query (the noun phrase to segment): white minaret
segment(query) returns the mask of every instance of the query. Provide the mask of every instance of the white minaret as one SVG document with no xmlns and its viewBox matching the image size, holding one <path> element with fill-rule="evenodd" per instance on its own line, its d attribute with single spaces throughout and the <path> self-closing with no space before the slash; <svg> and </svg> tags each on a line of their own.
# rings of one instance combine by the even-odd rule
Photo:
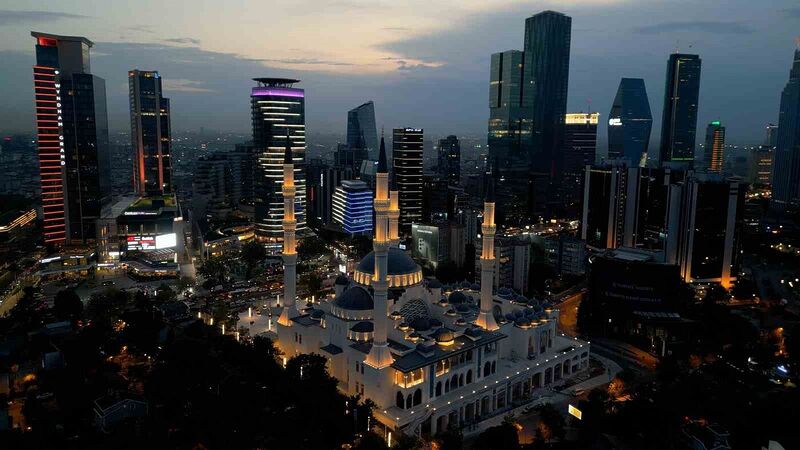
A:
<svg viewBox="0 0 800 450">
<path fill-rule="evenodd" d="M 375 368 L 382 369 L 392 364 L 393 360 L 387 344 L 388 314 L 388 285 L 387 274 L 389 241 L 388 226 L 388 216 L 390 204 L 388 188 L 388 172 L 384 139 L 381 137 L 378 165 L 376 176 L 376 190 L 374 202 L 376 218 L 373 246 L 375 258 L 373 277 L 371 283 L 374 290 L 374 310 L 373 314 L 374 330 L 373 345 L 366 359 L 365 363 Z"/>
<path fill-rule="evenodd" d="M 296 305 L 296 265 L 297 261 L 296 244 L 296 238 L 295 199 L 296 189 L 294 181 L 294 168 L 290 137 L 287 129 L 286 143 L 283 167 L 283 183 L 282 190 L 284 201 L 284 215 L 282 223 L 284 232 L 283 243 L 284 281 L 284 302 L 281 314 L 278 320 L 279 325 L 291 326 L 291 319 L 299 315 Z"/>
<path fill-rule="evenodd" d="M 391 247 L 398 247 L 400 243 L 398 222 L 400 214 L 399 203 L 399 192 L 397 188 L 395 174 L 393 174 L 392 179 L 391 188 L 389 196 L 389 209 L 388 213 L 389 227 L 388 226 L 389 233 L 389 242 Z"/>
<path fill-rule="evenodd" d="M 495 258 L 494 251 L 494 241 L 496 228 L 495 223 L 495 204 L 493 182 L 491 175 L 488 179 L 486 196 L 484 206 L 483 222 L 481 227 L 482 233 L 482 251 L 480 260 L 481 272 L 480 311 L 475 323 L 479 326 L 487 330 L 495 330 L 499 328 L 496 322 L 492 311 L 493 307 L 493 289 Z"/>
</svg>

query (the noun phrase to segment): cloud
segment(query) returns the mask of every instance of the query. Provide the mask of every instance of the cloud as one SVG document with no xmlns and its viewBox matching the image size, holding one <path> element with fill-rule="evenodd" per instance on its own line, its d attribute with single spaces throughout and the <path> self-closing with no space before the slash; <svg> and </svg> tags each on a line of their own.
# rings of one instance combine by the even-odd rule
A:
<svg viewBox="0 0 800 450">
<path fill-rule="evenodd" d="M 154 33 L 153 27 L 149 25 L 135 25 L 131 26 L 125 27 L 125 29 L 132 31 L 143 33 Z"/>
<path fill-rule="evenodd" d="M 90 17 L 88 16 L 68 13 L 44 11 L 26 11 L 0 10 L 0 26 L 7 25 L 17 25 L 23 23 L 33 23 L 50 22 L 65 19 L 84 19 Z"/>
<path fill-rule="evenodd" d="M 400 59 L 395 59 L 398 65 L 397 70 L 400 71 L 411 71 L 423 69 L 435 69 L 446 65 L 443 63 L 410 62 Z"/>
<path fill-rule="evenodd" d="M 204 82 L 193 80 L 180 78 L 178 79 L 162 79 L 163 89 L 165 93 L 170 91 L 192 93 L 207 93 L 214 92 L 213 90 L 203 87 L 205 83 Z"/>
<path fill-rule="evenodd" d="M 286 58 L 284 59 L 253 59 L 256 61 L 270 63 L 276 63 L 294 65 L 319 65 L 342 66 L 351 66 L 355 64 L 344 62 L 312 58 Z"/>
<path fill-rule="evenodd" d="M 411 28 L 409 27 L 383 27 L 382 30 L 389 31 L 411 31 Z"/>
<path fill-rule="evenodd" d="M 792 8 L 786 8 L 781 10 L 780 13 L 785 16 L 796 18 L 800 18 L 800 7 L 796 7 Z"/>
<path fill-rule="evenodd" d="M 684 22 L 667 22 L 635 28 L 634 32 L 645 34 L 658 34 L 662 33 L 691 31 L 718 34 L 746 34 L 753 33 L 755 30 L 748 25 L 740 22 L 702 21 L 686 21 Z"/>
<path fill-rule="evenodd" d="M 189 44 L 198 45 L 202 42 L 198 39 L 185 37 L 180 37 L 178 38 L 173 38 L 163 39 L 164 42 L 174 43 L 181 44 Z"/>
</svg>

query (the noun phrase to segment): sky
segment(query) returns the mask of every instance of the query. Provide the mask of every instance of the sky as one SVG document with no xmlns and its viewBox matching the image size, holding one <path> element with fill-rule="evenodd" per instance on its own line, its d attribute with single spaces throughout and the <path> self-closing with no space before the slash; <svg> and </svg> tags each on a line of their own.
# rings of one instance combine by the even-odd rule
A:
<svg viewBox="0 0 800 450">
<path fill-rule="evenodd" d="M 761 143 L 766 123 L 777 121 L 780 93 L 787 80 L 796 38 L 800 33 L 800 6 L 796 0 L 572 0 L 550 1 L 481 0 L 227 0 L 223 1 L 103 0 L 0 0 L 0 132 L 31 132 L 33 128 L 33 95 L 31 67 L 34 63 L 34 42 L 30 30 L 86 37 L 93 41 L 91 71 L 106 80 L 111 131 L 129 130 L 127 74 L 128 69 L 158 70 L 164 79 L 164 94 L 171 99 L 174 130 L 212 130 L 246 132 L 250 129 L 249 93 L 253 77 L 282 76 L 301 79 L 305 89 L 308 133 L 345 133 L 347 110 L 371 99 L 375 102 L 378 127 L 422 126 L 428 134 L 484 136 L 487 130 L 489 59 L 493 52 L 523 48 L 524 18 L 549 8 L 572 16 L 572 32 L 568 111 L 593 110 L 607 118 L 620 77 L 644 77 L 654 119 L 653 139 L 657 139 L 660 127 L 666 60 L 673 51 L 700 54 L 703 62 L 697 140 L 703 140 L 705 123 L 720 119 L 727 127 L 728 142 Z M 601 124 L 599 141 L 604 141 L 606 127 Z"/>
</svg>

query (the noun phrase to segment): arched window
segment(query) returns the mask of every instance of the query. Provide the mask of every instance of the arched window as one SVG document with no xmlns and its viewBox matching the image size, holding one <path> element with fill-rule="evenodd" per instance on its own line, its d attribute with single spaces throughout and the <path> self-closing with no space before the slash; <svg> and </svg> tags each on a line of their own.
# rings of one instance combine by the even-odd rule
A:
<svg viewBox="0 0 800 450">
<path fill-rule="evenodd" d="M 412 394 L 408 394 L 407 398 L 406 399 L 406 409 L 410 409 L 412 407 L 412 403 L 413 399 L 412 398 Z"/>
<path fill-rule="evenodd" d="M 442 384 L 440 381 L 436 383 L 435 394 L 437 397 L 442 395 Z"/>
<path fill-rule="evenodd" d="M 445 385 L 445 393 L 449 392 L 450 390 L 450 381 L 448 380 L 446 380 Z"/>
<path fill-rule="evenodd" d="M 468 370 L 466 377 L 466 383 L 468 384 L 472 382 L 472 369 Z"/>
<path fill-rule="evenodd" d="M 486 362 L 484 366 L 483 375 L 485 377 L 489 375 L 490 375 L 490 373 L 491 367 L 490 362 Z"/>
<path fill-rule="evenodd" d="M 402 409 L 404 409 L 404 397 L 402 393 L 403 392 L 398 391 L 396 395 L 396 406 Z"/>
<path fill-rule="evenodd" d="M 491 364 L 491 372 L 493 375 L 496 371 L 496 363 L 494 360 Z"/>
<path fill-rule="evenodd" d="M 459 377 L 459 386 L 463 386 L 464 384 L 464 374 L 461 374 Z"/>
<path fill-rule="evenodd" d="M 458 380 L 458 375 L 453 375 L 453 377 L 451 379 L 451 389 L 455 389 L 455 388 L 459 387 Z"/>
<path fill-rule="evenodd" d="M 416 406 L 420 404 L 422 400 L 422 392 L 419 388 L 414 392 L 413 397 L 413 405 Z"/>
</svg>

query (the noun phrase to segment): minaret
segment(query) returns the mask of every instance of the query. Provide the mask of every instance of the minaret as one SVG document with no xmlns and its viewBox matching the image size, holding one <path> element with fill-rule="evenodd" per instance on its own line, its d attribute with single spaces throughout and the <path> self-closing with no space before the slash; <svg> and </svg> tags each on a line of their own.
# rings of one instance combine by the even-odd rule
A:
<svg viewBox="0 0 800 450">
<path fill-rule="evenodd" d="M 371 284 L 374 290 L 374 310 L 373 314 L 374 330 L 373 344 L 365 362 L 372 367 L 380 369 L 387 367 L 392 364 L 393 360 L 387 344 L 388 312 L 388 285 L 387 274 L 389 241 L 388 226 L 388 216 L 390 205 L 388 186 L 388 171 L 384 139 L 381 138 L 378 164 L 376 176 L 376 190 L 374 202 L 374 207 L 376 216 L 375 231 L 373 243 L 374 255 L 374 272 Z"/>
<path fill-rule="evenodd" d="M 484 207 L 483 222 L 481 227 L 482 233 L 482 251 L 480 260 L 481 272 L 480 309 L 479 315 L 475 323 L 479 326 L 487 330 L 495 330 L 499 328 L 496 322 L 492 311 L 493 307 L 493 289 L 495 258 L 494 251 L 494 241 L 496 228 L 495 223 L 495 204 L 493 180 L 491 174 L 488 178 Z"/>
<path fill-rule="evenodd" d="M 296 189 L 294 181 L 294 167 L 290 136 L 287 128 L 286 142 L 283 166 L 283 181 L 282 190 L 284 201 L 284 215 L 282 223 L 283 229 L 283 246 L 284 278 L 284 302 L 281 314 L 278 320 L 279 325 L 291 326 L 291 319 L 299 315 L 295 304 L 296 298 L 296 268 L 297 258 L 295 233 L 297 223 L 295 217 L 295 199 Z"/>
<path fill-rule="evenodd" d="M 388 214 L 389 224 L 389 242 L 391 247 L 398 247 L 400 241 L 398 223 L 400 214 L 399 203 L 399 193 L 396 182 L 396 176 L 392 175 L 391 187 L 389 197 L 390 201 Z"/>
</svg>

